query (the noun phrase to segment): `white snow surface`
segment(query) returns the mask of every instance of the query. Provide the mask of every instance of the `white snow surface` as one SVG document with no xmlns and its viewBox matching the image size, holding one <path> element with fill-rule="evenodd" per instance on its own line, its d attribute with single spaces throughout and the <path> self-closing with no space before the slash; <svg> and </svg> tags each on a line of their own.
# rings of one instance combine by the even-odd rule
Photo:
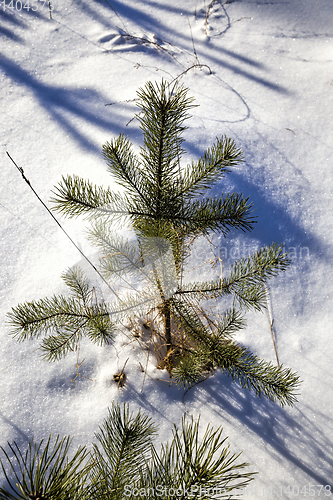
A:
<svg viewBox="0 0 333 500">
<path fill-rule="evenodd" d="M 1 378 L 0 445 L 15 441 L 24 448 L 31 437 L 39 440 L 51 433 L 74 436 L 73 446 L 92 443 L 112 401 L 129 402 L 133 412 L 141 408 L 158 424 L 160 441 L 170 439 L 173 423 L 180 424 L 183 413 L 201 418 L 202 430 L 208 423 L 223 427 L 233 452 L 243 451 L 241 457 L 259 474 L 242 495 L 249 499 L 310 497 L 309 484 L 316 484 L 316 498 L 331 498 L 329 487 L 333 488 L 332 301 L 333 204 L 332 199 L 333 171 L 332 113 L 333 109 L 333 0 L 231 0 L 227 1 L 175 0 L 51 0 L 52 20 L 47 2 L 34 0 L 29 11 L 8 0 L 0 2 L 1 154 L 1 273 L 0 374 Z M 40 359 L 37 341 L 18 343 L 10 336 L 6 315 L 16 304 L 67 291 L 60 275 L 72 265 L 83 263 L 80 256 L 32 192 L 6 154 L 6 150 L 23 170 L 35 190 L 50 208 L 51 189 L 67 174 L 75 174 L 99 184 L 113 186 L 101 153 L 102 144 L 121 133 L 128 135 L 138 152 L 143 137 L 134 116 L 136 91 L 148 81 L 172 80 L 183 73 L 181 80 L 196 100 L 186 135 L 187 160 L 198 158 L 222 133 L 234 139 L 243 150 L 247 161 L 211 190 L 213 194 L 234 190 L 250 197 L 256 207 L 257 223 L 250 234 L 235 232 L 218 242 L 223 249 L 226 267 L 253 247 L 276 242 L 283 243 L 292 253 L 293 263 L 289 271 L 270 282 L 270 299 L 279 356 L 283 364 L 298 372 L 302 380 L 298 404 L 285 408 L 254 396 L 218 373 L 185 393 L 169 385 L 167 372 L 156 369 L 152 357 L 146 365 L 146 357 L 137 346 L 120 335 L 114 347 L 97 347 L 85 342 L 79 352 L 51 365 Z M 275 362 L 267 313 L 248 314 L 247 327 L 237 338 L 261 357 Z M 84 236 L 86 221 L 57 218 L 86 255 L 98 262 L 95 249 L 89 246 Z M 126 360 L 127 383 L 120 391 L 111 378 L 122 369 Z M 200 265 L 208 246 L 203 244 L 194 255 Z M 77 361 L 83 361 L 74 384 Z"/>
</svg>

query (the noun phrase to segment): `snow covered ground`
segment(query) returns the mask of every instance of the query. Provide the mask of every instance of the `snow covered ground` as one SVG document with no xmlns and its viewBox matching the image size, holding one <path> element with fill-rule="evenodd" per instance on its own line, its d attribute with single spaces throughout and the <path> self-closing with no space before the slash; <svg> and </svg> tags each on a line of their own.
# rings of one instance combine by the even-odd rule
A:
<svg viewBox="0 0 333 500">
<path fill-rule="evenodd" d="M 210 2 L 206 0 L 89 0 L 53 0 L 49 3 L 39 0 L 23 2 L 0 1 L 1 155 L 0 217 L 1 245 L 1 274 L 0 373 L 1 379 L 0 446 L 14 440 L 23 447 L 32 436 L 38 440 L 52 433 L 75 436 L 74 444 L 90 444 L 112 401 L 129 401 L 133 410 L 141 407 L 159 424 L 161 439 L 169 439 L 173 422 L 179 424 L 185 410 L 205 424 L 223 425 L 233 451 L 243 451 L 242 456 L 259 474 L 243 496 L 249 500 L 309 497 L 313 492 L 308 485 L 315 484 L 315 498 L 333 497 L 333 410 L 332 339 L 333 171 L 332 115 L 333 111 L 333 0 L 235 0 Z M 280 360 L 298 373 L 303 381 L 297 405 L 288 409 L 256 398 L 219 373 L 186 393 L 168 385 L 166 375 L 149 363 L 145 377 L 140 368 L 146 358 L 133 346 L 119 340 L 114 348 L 82 347 L 81 352 L 52 365 L 40 360 L 36 342 L 18 344 L 9 337 L 5 314 L 18 303 L 66 291 L 60 276 L 68 267 L 81 262 L 81 256 L 42 207 L 6 154 L 8 150 L 45 203 L 63 174 L 77 174 L 99 184 L 111 184 L 101 153 L 101 144 L 123 132 L 140 148 L 141 133 L 134 119 L 136 90 L 148 80 L 174 79 L 183 72 L 182 80 L 199 106 L 193 109 L 186 133 L 188 158 L 195 158 L 221 134 L 231 136 L 244 151 L 246 163 L 232 172 L 218 190 L 242 192 L 250 197 L 257 209 L 258 223 L 249 235 L 234 233 L 221 243 L 226 266 L 255 246 L 277 241 L 292 252 L 293 264 L 289 271 L 275 279 L 271 288 L 271 306 Z M 239 338 L 264 359 L 275 360 L 267 314 L 252 314 Z M 95 252 L 84 239 L 84 222 L 62 220 L 62 224 L 89 257 Z M 112 381 L 113 374 L 120 371 L 128 357 L 126 386 L 120 391 Z M 84 359 L 74 383 L 76 364 Z"/>
</svg>

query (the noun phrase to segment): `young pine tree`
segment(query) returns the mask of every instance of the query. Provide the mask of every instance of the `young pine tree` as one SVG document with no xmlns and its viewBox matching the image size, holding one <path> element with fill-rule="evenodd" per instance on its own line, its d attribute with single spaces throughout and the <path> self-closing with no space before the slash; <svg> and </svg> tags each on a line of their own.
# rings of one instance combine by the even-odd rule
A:
<svg viewBox="0 0 333 500">
<path fill-rule="evenodd" d="M 10 454 L 0 446 L 0 464 L 6 480 L 6 485 L 0 486 L 0 500 L 122 500 L 126 498 L 130 500 L 183 500 L 191 498 L 237 499 L 239 493 L 254 477 L 254 473 L 243 471 L 250 464 L 238 462 L 239 455 L 231 454 L 226 438 L 222 436 L 222 426 L 214 430 L 209 424 L 201 440 L 199 436 L 199 421 L 186 422 L 184 416 L 180 429 L 174 426 L 172 443 L 163 444 L 159 452 L 155 447 L 152 439 L 157 430 L 150 418 L 140 412 L 134 415 L 125 404 L 122 410 L 118 404 L 113 404 L 96 437 L 97 441 L 89 453 L 85 448 L 79 448 L 72 459 L 68 460 L 70 438 L 56 439 L 53 447 L 51 435 L 44 448 L 43 441 L 37 444 L 31 441 L 24 454 L 16 444 L 9 444 Z"/>
<path fill-rule="evenodd" d="M 144 139 L 139 155 L 135 154 L 129 140 L 123 134 L 103 145 L 103 154 L 113 179 L 124 189 L 122 194 L 75 176 L 64 177 L 56 189 L 53 201 L 55 210 L 68 217 L 87 216 L 91 220 L 90 240 L 102 250 L 101 271 L 104 281 L 110 285 L 114 279 L 134 279 L 143 285 L 125 296 L 119 296 L 111 303 L 97 302 L 93 295 L 93 290 L 81 269 L 73 268 L 63 276 L 71 293 L 71 297 L 57 296 L 19 305 L 9 314 L 14 336 L 19 340 L 43 336 L 41 348 L 47 360 L 59 359 L 77 346 L 83 336 L 102 344 L 112 342 L 121 318 L 134 313 L 141 314 L 154 308 L 162 321 L 158 332 L 160 349 L 164 353 L 160 366 L 167 368 L 170 374 L 179 385 L 187 387 L 197 382 L 205 370 L 220 369 L 243 387 L 282 405 L 294 403 L 299 382 L 298 376 L 289 369 L 277 366 L 260 359 L 248 349 L 233 340 L 233 334 L 244 326 L 244 312 L 248 309 L 262 310 L 265 306 L 265 286 L 269 279 L 287 268 L 289 260 L 282 247 L 275 244 L 262 248 L 251 256 L 236 261 L 228 275 L 206 282 L 183 283 L 183 271 L 196 238 L 214 233 L 225 235 L 232 229 L 250 231 L 253 226 L 252 206 L 242 194 L 229 193 L 216 197 L 209 197 L 209 189 L 244 159 L 242 152 L 231 139 L 222 136 L 196 161 L 185 167 L 181 166 L 184 123 L 194 100 L 187 96 L 188 89 L 176 84 L 172 87 L 163 81 L 160 85 L 149 82 L 139 91 L 137 104 L 141 112 L 137 116 Z M 233 298 L 233 306 L 215 318 L 201 304 L 209 299 L 218 299 L 221 308 L 223 298 Z M 115 227 L 126 222 L 135 234 L 135 241 L 128 241 L 116 235 Z"/>
</svg>

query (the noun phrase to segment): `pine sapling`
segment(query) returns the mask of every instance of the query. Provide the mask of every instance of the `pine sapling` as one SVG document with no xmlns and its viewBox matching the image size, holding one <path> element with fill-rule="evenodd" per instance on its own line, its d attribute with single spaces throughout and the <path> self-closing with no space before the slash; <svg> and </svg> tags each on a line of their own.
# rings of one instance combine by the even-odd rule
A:
<svg viewBox="0 0 333 500">
<path fill-rule="evenodd" d="M 240 193 L 228 193 L 213 197 L 209 196 L 210 188 L 223 180 L 230 170 L 244 161 L 243 154 L 232 139 L 222 136 L 197 160 L 186 166 L 182 166 L 184 122 L 189 118 L 188 111 L 194 106 L 187 89 L 177 83 L 172 86 L 163 81 L 159 84 L 148 83 L 138 91 L 138 121 L 143 134 L 143 144 L 138 155 L 127 137 L 121 134 L 102 146 L 109 173 L 123 190 L 120 194 L 109 187 L 97 186 L 75 175 L 64 177 L 55 190 L 52 200 L 54 210 L 68 217 L 86 216 L 90 221 L 89 240 L 101 250 L 100 272 L 107 284 L 122 280 L 131 286 L 127 295 L 117 293 L 114 302 L 97 301 L 92 288 L 82 270 L 76 266 L 63 275 L 70 292 L 69 298 L 61 295 L 19 305 L 9 314 L 13 336 L 19 341 L 42 336 L 41 347 L 44 357 L 50 361 L 59 359 L 78 346 L 83 335 L 95 343 L 106 344 L 113 342 L 120 321 L 134 314 L 143 316 L 148 311 L 155 311 L 160 320 L 157 333 L 160 353 L 164 352 L 159 367 L 167 369 L 174 381 L 180 386 L 188 387 L 196 383 L 206 371 L 220 369 L 243 387 L 282 405 L 295 403 L 300 378 L 289 369 L 264 361 L 234 340 L 234 333 L 244 327 L 246 310 L 262 311 L 265 307 L 265 287 L 270 279 L 286 269 L 290 262 L 281 245 L 264 246 L 252 255 L 235 261 L 228 274 L 209 281 L 185 282 L 184 275 L 192 247 L 199 238 L 220 234 L 225 236 L 232 230 L 251 231 L 255 222 L 252 204 Z M 202 304 L 214 298 L 224 311 L 215 316 Z M 115 233 L 120 224 L 132 230 L 134 237 L 130 242 Z M 233 306 L 229 308 L 224 305 L 231 298 Z"/>
</svg>

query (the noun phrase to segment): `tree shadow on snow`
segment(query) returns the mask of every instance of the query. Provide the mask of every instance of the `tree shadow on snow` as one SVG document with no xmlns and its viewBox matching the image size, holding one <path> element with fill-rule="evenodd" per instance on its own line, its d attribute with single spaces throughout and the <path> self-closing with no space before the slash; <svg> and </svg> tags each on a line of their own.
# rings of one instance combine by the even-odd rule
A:
<svg viewBox="0 0 333 500">
<path fill-rule="evenodd" d="M 30 440 L 30 438 L 22 429 L 22 428 L 11 419 L 5 416 L 3 412 L 0 409 L 0 424 L 2 429 L 5 424 L 9 426 L 13 429 L 14 433 L 14 438 L 10 440 L 10 444 L 13 445 L 14 440 L 21 451 L 26 450 L 27 447 Z M 14 456 L 7 443 L 6 443 L 1 440 L 0 444 L 5 450 L 11 460 L 15 463 Z M 4 477 L 2 469 L 0 467 L 0 487 L 8 486 L 8 484 Z M 8 463 L 4 456 L 3 452 L 0 449 L 0 455 L 2 460 L 7 473 L 9 472 L 8 468 Z"/>
<path fill-rule="evenodd" d="M 5 1 L 8 6 L 6 10 L 5 6 L 3 1 L 2 4 L 2 8 L 0 11 L 0 35 L 9 41 L 13 41 L 21 44 L 25 44 L 25 40 L 21 35 L 25 34 L 29 26 L 24 17 L 30 18 L 48 19 L 38 10 L 34 11 L 31 9 L 23 11 L 24 15 L 21 15 L 21 11 L 12 7 L 9 7 L 9 2 Z"/>
<path fill-rule="evenodd" d="M 66 88 L 44 83 L 27 71 L 22 68 L 16 63 L 3 56 L 0 60 L 0 67 L 7 76 L 13 81 L 27 89 L 45 110 L 82 148 L 86 150 L 100 153 L 101 147 L 90 140 L 88 136 L 81 131 L 81 126 L 73 123 L 73 119 L 79 119 L 94 125 L 108 131 L 117 136 L 121 133 L 129 132 L 125 126 L 121 127 L 118 123 L 124 120 L 123 115 L 119 116 L 115 116 L 115 112 L 111 113 L 104 105 L 110 101 L 110 97 L 104 96 L 92 88 Z"/>
<path fill-rule="evenodd" d="M 244 390 L 225 375 L 219 373 L 199 385 L 195 386 L 185 394 L 182 404 L 181 397 L 184 392 L 157 381 L 159 390 L 170 404 L 169 409 L 176 405 L 182 413 L 192 407 L 197 408 L 204 408 L 213 418 L 217 425 L 223 425 L 224 421 L 238 421 L 246 433 L 250 433 L 263 441 L 265 446 L 277 462 L 286 461 L 307 475 L 318 484 L 333 486 L 331 475 L 333 468 L 333 442 L 330 437 L 324 434 L 308 416 L 315 410 L 318 414 L 318 409 L 307 408 L 296 403 L 295 407 L 289 411 L 270 401 L 256 397 L 252 392 Z M 172 423 L 172 412 L 168 415 L 161 412 L 149 395 L 149 390 L 139 394 L 130 384 L 127 388 L 125 395 L 153 414 L 158 414 Z"/>
<path fill-rule="evenodd" d="M 195 387 L 185 398 L 186 403 L 192 401 L 200 404 L 209 401 L 210 410 L 223 419 L 226 415 L 238 420 L 244 428 L 256 435 L 264 441 L 269 450 L 273 452 L 277 460 L 282 457 L 306 474 L 318 484 L 333 485 L 331 474 L 333 467 L 333 443 L 330 437 L 324 434 L 306 415 L 302 409 L 303 405 L 297 403 L 290 413 L 276 404 L 266 400 L 257 398 L 253 393 L 243 390 L 228 377 L 222 374 L 218 374 L 203 384 L 201 388 Z M 305 412 L 309 415 L 318 409 L 307 408 Z"/>
<path fill-rule="evenodd" d="M 81 392 L 86 390 L 87 386 L 95 381 L 91 378 L 96 366 L 96 363 L 93 358 L 87 359 L 83 358 L 83 359 L 78 360 L 77 364 L 60 370 L 58 366 L 55 368 L 52 376 L 50 376 L 46 384 L 46 388 L 53 393 L 76 392 Z"/>
<path fill-rule="evenodd" d="M 105 104 L 110 101 L 110 97 L 106 97 L 92 88 L 63 87 L 45 83 L 28 71 L 24 69 L 16 62 L 4 56 L 0 60 L 0 67 L 9 78 L 29 91 L 42 107 L 83 149 L 95 152 L 100 152 L 100 146 L 93 143 L 87 134 L 83 133 L 79 123 L 75 124 L 75 119 L 86 122 L 103 129 L 117 136 L 122 132 L 128 135 L 129 129 L 125 126 L 118 125 L 124 120 L 123 110 L 117 114 L 113 108 L 111 115 L 110 108 L 105 108 Z M 159 10 L 164 7 L 156 4 L 156 14 L 153 12 L 148 14 L 138 8 L 115 0 L 109 6 L 104 2 L 97 0 L 91 3 L 81 0 L 75 6 L 83 10 L 93 19 L 103 23 L 106 28 L 112 27 L 111 18 L 116 22 L 122 20 L 134 20 L 139 29 L 155 33 L 159 36 L 167 39 L 171 28 L 164 25 L 162 21 L 156 17 Z M 255 81 L 275 91 L 286 93 L 285 89 L 255 74 L 247 72 L 246 66 L 264 71 L 263 65 L 256 61 L 227 49 L 222 49 L 210 60 L 244 77 Z M 26 25 L 20 18 L 9 15 L 9 13 L 0 13 L 8 22 L 13 24 L 13 29 L 5 28 L 3 33 L 15 41 L 23 43 L 23 39 L 15 32 L 14 28 L 26 29 Z M 184 39 L 184 46 L 180 48 L 189 54 L 188 50 L 192 51 L 192 43 L 190 31 L 186 34 L 174 31 L 174 35 Z M 186 68 L 180 63 L 176 65 L 178 72 Z M 174 7 L 174 15 L 180 15 L 179 8 Z M 224 58 L 228 58 L 236 63 L 226 61 Z M 211 57 L 206 50 L 205 57 Z M 33 14 L 42 16 L 38 12 Z M 160 53 L 155 50 L 155 55 Z M 181 9 L 183 14 L 185 9 Z M 224 57 L 220 57 L 221 52 Z"/>
<path fill-rule="evenodd" d="M 167 10 L 168 14 L 172 13 L 175 16 L 180 16 L 184 19 L 192 17 L 194 13 L 194 9 L 186 9 L 185 7 L 171 6 L 165 6 L 156 2 L 150 2 L 150 10 L 149 14 L 143 10 L 118 0 L 114 0 L 110 3 L 100 0 L 94 0 L 94 4 L 105 9 L 107 4 L 109 9 L 98 11 L 96 6 L 92 9 L 91 4 L 83 0 L 79 0 L 77 4 L 83 11 L 87 13 L 95 20 L 100 21 L 106 18 L 104 25 L 111 28 L 110 23 L 110 17 L 117 27 L 126 31 L 129 29 L 126 25 L 134 20 L 137 28 L 142 31 L 142 34 L 149 33 L 154 33 L 158 39 L 168 42 L 170 41 L 170 35 L 177 38 L 176 45 L 182 50 L 184 54 L 191 55 L 194 61 L 192 32 L 190 26 L 186 32 L 174 29 L 171 25 L 165 25 L 160 11 Z M 218 64 L 218 66 L 231 71 L 240 76 L 255 82 L 273 91 L 285 94 L 290 93 L 288 89 L 276 83 L 271 81 L 265 76 L 253 73 L 253 69 L 266 73 L 269 72 L 269 68 L 260 63 L 254 58 L 252 59 L 232 50 L 219 47 L 215 49 L 214 45 L 209 45 L 209 52 L 206 46 L 196 49 L 198 56 L 203 58 L 201 62 L 205 64 Z M 184 65 L 182 69 L 187 69 Z"/>
<path fill-rule="evenodd" d="M 308 267 L 314 259 L 330 264 L 332 260 L 332 246 L 327 243 L 308 229 L 305 230 L 301 223 L 300 218 L 302 214 L 299 207 L 299 214 L 292 214 L 282 203 L 277 201 L 277 197 L 272 196 L 273 193 L 266 190 L 267 182 L 260 183 L 260 174 L 265 175 L 265 166 L 261 167 L 263 172 L 259 173 L 258 166 L 261 160 L 257 158 L 256 151 L 251 151 L 251 146 L 247 146 L 245 141 L 245 152 L 246 164 L 244 174 L 242 170 L 233 170 L 204 194 L 211 197 L 224 195 L 228 192 L 242 193 L 245 198 L 249 197 L 249 201 L 253 204 L 253 214 L 256 221 L 251 232 L 246 232 L 233 229 L 220 241 L 223 248 L 234 244 L 235 239 L 240 238 L 244 240 L 258 240 L 261 246 L 273 243 L 284 244 L 286 251 L 290 251 L 293 263 Z M 310 198 L 312 188 L 302 176 L 302 172 L 273 144 L 263 137 L 264 151 L 276 150 L 277 163 L 280 167 L 288 169 L 296 178 L 293 190 L 292 205 L 302 207 L 304 199 Z M 204 152 L 195 145 L 186 141 L 186 148 L 191 157 L 200 157 Z M 254 171 L 253 182 L 251 178 L 251 171 Z M 238 143 L 242 143 L 241 136 Z"/>
</svg>

